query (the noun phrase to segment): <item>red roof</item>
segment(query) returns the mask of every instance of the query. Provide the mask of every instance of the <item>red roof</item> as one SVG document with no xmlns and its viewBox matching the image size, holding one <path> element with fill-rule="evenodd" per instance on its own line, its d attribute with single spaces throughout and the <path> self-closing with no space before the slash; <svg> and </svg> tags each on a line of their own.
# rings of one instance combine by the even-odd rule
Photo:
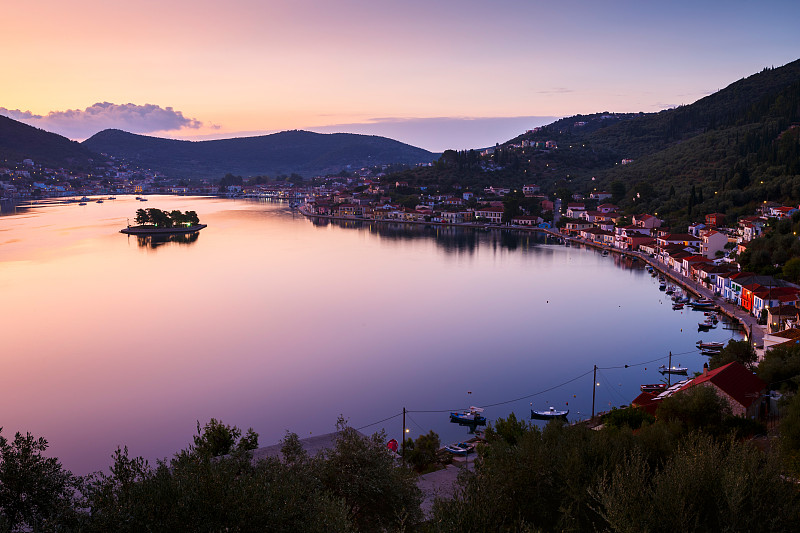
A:
<svg viewBox="0 0 800 533">
<path fill-rule="evenodd" d="M 706 382 L 710 382 L 746 408 L 756 401 L 761 393 L 766 387 L 766 383 L 738 362 L 732 362 L 698 377 L 692 380 L 679 390 L 681 391 Z"/>
</svg>

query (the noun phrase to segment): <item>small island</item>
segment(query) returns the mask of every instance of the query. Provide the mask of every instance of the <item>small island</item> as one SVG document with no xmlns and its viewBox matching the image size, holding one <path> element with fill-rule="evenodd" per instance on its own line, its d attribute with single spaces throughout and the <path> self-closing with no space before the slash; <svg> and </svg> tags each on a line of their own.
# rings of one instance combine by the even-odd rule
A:
<svg viewBox="0 0 800 533">
<path fill-rule="evenodd" d="M 198 216 L 195 211 L 189 211 L 183 212 L 176 210 L 169 212 L 154 208 L 148 209 L 138 209 L 135 218 L 136 226 L 128 226 L 119 232 L 131 235 L 161 235 L 195 233 L 208 226 L 205 224 L 200 224 Z"/>
</svg>

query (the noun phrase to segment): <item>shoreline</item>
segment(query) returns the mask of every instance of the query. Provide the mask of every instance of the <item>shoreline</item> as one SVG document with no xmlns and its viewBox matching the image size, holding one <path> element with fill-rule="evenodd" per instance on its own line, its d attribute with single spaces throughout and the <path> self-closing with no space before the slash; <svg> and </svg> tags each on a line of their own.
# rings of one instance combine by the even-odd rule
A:
<svg viewBox="0 0 800 533">
<path fill-rule="evenodd" d="M 208 226 L 205 224 L 198 224 L 198 225 L 181 228 L 160 228 L 152 226 L 129 226 L 119 231 L 121 233 L 131 235 L 158 235 L 181 234 L 196 233 Z"/>
</svg>

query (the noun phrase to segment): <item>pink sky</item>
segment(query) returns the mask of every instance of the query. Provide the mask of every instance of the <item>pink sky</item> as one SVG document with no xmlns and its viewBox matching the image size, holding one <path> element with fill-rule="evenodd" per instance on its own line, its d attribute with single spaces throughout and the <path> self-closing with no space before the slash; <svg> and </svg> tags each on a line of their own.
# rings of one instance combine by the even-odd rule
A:
<svg viewBox="0 0 800 533">
<path fill-rule="evenodd" d="M 185 0 L 128 2 L 31 0 L 4 5 L 4 27 L 0 41 L 0 66 L 7 74 L 0 107 L 36 125 L 77 138 L 108 127 L 183 138 L 290 129 L 381 123 L 381 116 L 399 120 L 440 118 L 460 119 L 562 116 L 603 111 L 653 111 L 691 102 L 767 66 L 786 64 L 800 56 L 800 3 L 769 0 L 758 5 L 742 2 L 622 2 L 566 1 L 547 3 L 531 0 L 480 2 L 473 0 L 341 1 Z M 422 135 L 431 122 L 418 120 L 419 128 L 402 140 L 437 150 L 451 145 Z M 132 108 L 109 108 L 97 114 L 95 104 L 106 102 L 119 106 L 150 106 L 175 113 L 176 121 L 164 123 L 164 112 L 130 113 Z M 497 130 L 498 143 L 516 134 L 517 122 L 508 121 L 508 132 Z M 491 144 L 475 133 L 474 146 Z M 468 135 L 457 143 L 471 143 Z"/>
</svg>

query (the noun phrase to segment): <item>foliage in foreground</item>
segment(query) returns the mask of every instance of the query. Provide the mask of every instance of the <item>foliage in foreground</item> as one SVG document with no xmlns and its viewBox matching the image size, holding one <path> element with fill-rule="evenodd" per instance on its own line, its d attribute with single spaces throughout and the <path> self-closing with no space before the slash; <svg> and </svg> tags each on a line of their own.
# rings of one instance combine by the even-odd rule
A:
<svg viewBox="0 0 800 533">
<path fill-rule="evenodd" d="M 152 467 L 144 459 L 129 457 L 127 448 L 116 450 L 108 473 L 96 473 L 81 479 L 64 470 L 56 459 L 41 456 L 48 446 L 44 440 L 18 434 L 13 442 L 0 438 L 0 531 L 85 531 L 89 532 L 190 531 L 342 531 L 394 531 L 413 527 L 421 521 L 421 496 L 413 472 L 397 465 L 396 456 L 387 449 L 382 433 L 367 438 L 341 422 L 334 447 L 311 458 L 305 453 L 296 434 L 289 434 L 283 442 L 281 457 L 253 461 L 249 451 L 258 437 L 250 430 L 243 438 L 239 429 L 212 419 L 194 438 L 195 445 Z"/>
<path fill-rule="evenodd" d="M 747 443 L 696 433 L 678 436 L 659 423 L 644 426 L 637 435 L 627 431 L 607 430 L 599 431 L 551 423 L 543 430 L 530 426 L 514 445 L 496 438 L 482 451 L 477 474 L 462 477 L 456 500 L 436 502 L 430 531 L 682 531 L 790 531 L 800 529 L 799 496 L 796 488 L 782 477 L 776 460 Z"/>
</svg>

